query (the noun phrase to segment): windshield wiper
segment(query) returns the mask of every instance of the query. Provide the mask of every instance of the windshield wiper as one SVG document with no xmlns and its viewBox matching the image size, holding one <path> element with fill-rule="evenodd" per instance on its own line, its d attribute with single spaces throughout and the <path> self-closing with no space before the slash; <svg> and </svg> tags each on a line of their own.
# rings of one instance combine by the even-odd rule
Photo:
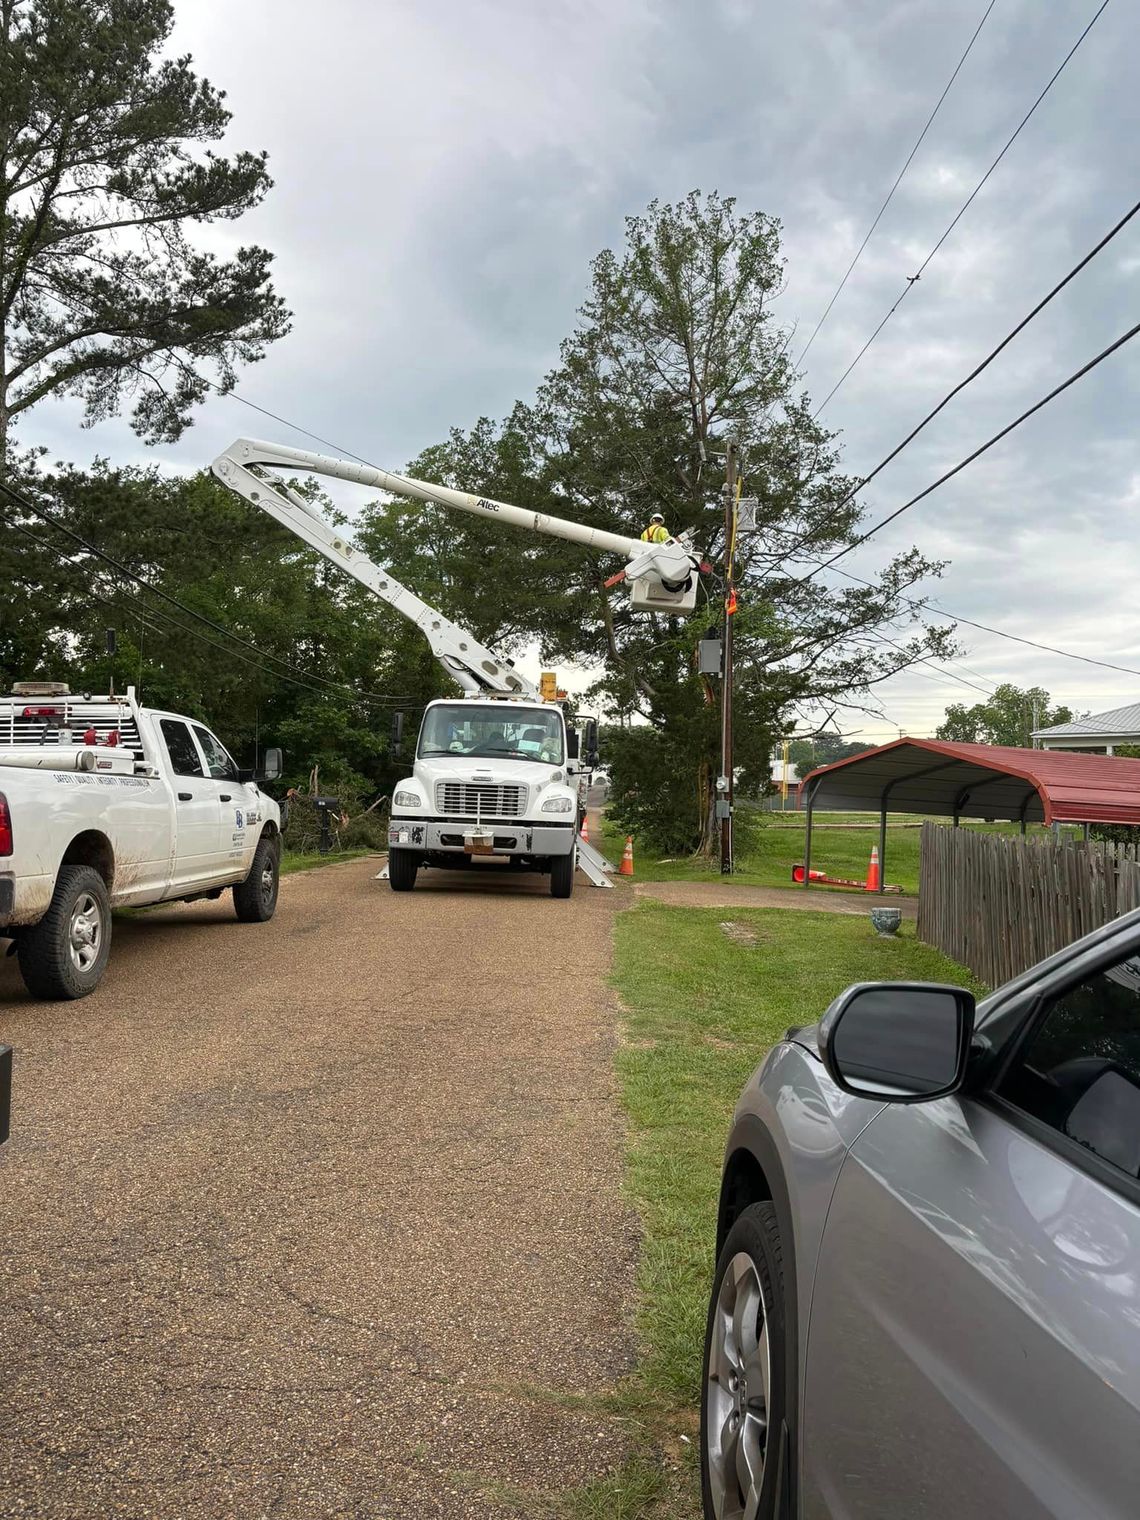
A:
<svg viewBox="0 0 1140 1520">
<path fill-rule="evenodd" d="M 437 748 L 424 749 L 419 752 L 420 758 L 444 755 L 453 755 L 459 758 L 465 757 L 466 752 Z"/>
</svg>

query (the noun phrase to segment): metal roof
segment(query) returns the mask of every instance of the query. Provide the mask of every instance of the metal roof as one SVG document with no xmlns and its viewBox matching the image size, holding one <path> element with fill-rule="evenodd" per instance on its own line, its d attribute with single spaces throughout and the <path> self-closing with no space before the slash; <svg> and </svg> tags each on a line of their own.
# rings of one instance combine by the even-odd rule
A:
<svg viewBox="0 0 1140 1520">
<path fill-rule="evenodd" d="M 800 804 L 822 809 L 906 812 L 991 819 L 1023 819 L 1030 822 L 1120 823 L 1140 826 L 1140 759 L 905 738 L 810 773 L 799 786 Z"/>
<path fill-rule="evenodd" d="M 1125 735 L 1134 735 L 1140 739 L 1140 701 L 1123 707 L 1092 715 L 1067 723 L 1034 731 L 1034 737 L 1060 738 L 1067 737 L 1109 737 Z"/>
</svg>

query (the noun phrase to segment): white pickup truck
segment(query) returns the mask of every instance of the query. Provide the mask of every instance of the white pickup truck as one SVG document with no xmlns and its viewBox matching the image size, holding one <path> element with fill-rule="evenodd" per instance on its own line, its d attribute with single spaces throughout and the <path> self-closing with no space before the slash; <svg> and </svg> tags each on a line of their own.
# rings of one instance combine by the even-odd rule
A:
<svg viewBox="0 0 1140 1520">
<path fill-rule="evenodd" d="M 10 938 L 28 991 L 40 998 L 78 998 L 92 991 L 102 976 L 111 948 L 111 909 L 218 896 L 230 887 L 239 920 L 268 921 L 275 909 L 278 889 L 281 813 L 277 803 L 261 791 L 252 771 L 240 771 L 215 735 L 194 719 L 138 706 L 132 687 L 125 696 L 74 696 L 59 682 L 22 682 L 0 701 L 0 938 Z M 262 780 L 280 775 L 280 751 L 268 750 Z"/>
</svg>

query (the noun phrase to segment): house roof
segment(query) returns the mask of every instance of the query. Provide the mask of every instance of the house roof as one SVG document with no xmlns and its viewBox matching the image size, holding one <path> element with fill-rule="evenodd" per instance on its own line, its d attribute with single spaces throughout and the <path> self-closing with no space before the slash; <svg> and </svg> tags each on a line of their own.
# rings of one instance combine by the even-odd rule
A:
<svg viewBox="0 0 1140 1520">
<path fill-rule="evenodd" d="M 1067 723 L 1034 731 L 1033 738 L 1089 737 L 1134 735 L 1140 740 L 1140 701 L 1123 707 L 1092 715 Z"/>
<path fill-rule="evenodd" d="M 945 816 L 1021 819 L 1038 822 L 1119 823 L 1140 826 L 1140 760 L 1062 751 L 1037 750 L 906 738 L 810 773 L 799 786 L 800 805 L 841 810 L 900 811 Z"/>
</svg>

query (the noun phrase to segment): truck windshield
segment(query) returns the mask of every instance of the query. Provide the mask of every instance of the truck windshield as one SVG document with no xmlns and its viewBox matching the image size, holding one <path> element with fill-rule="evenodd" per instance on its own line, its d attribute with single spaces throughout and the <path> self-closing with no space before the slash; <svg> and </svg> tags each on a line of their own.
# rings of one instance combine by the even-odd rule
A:
<svg viewBox="0 0 1140 1520">
<path fill-rule="evenodd" d="M 465 704 L 441 705 L 428 710 L 421 733 L 418 752 L 420 758 L 446 755 L 467 756 L 487 759 L 498 757 L 560 765 L 564 759 L 563 725 L 560 713 L 548 707 L 518 708 L 488 703 L 477 706 Z"/>
</svg>

